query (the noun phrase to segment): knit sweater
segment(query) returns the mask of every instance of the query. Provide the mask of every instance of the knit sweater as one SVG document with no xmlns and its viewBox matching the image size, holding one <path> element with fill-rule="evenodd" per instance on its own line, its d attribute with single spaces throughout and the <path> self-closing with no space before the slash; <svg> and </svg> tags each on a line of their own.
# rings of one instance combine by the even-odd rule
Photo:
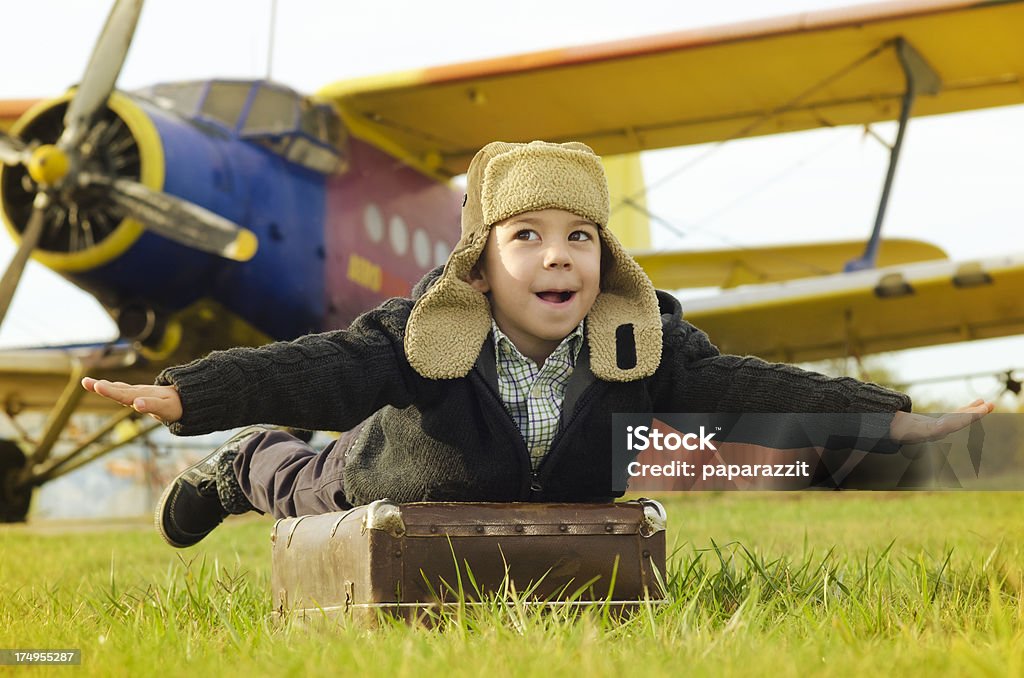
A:
<svg viewBox="0 0 1024 678">
<path fill-rule="evenodd" d="M 414 301 L 397 297 L 358 317 L 348 328 L 254 348 L 234 348 L 161 372 L 156 383 L 176 386 L 185 412 L 169 429 L 177 435 L 195 435 L 257 423 L 285 425 L 303 429 L 345 431 L 363 424 L 346 451 L 345 488 L 348 501 L 355 506 L 385 497 L 396 501 L 605 501 L 622 493 L 612 490 L 612 414 L 636 412 L 784 412 L 890 413 L 911 408 L 908 396 L 850 378 L 832 378 L 784 364 L 771 364 L 754 357 L 721 355 L 705 334 L 683 319 L 679 302 L 668 293 L 658 292 L 663 328 L 663 351 L 660 365 L 651 377 L 629 382 L 606 382 L 591 373 L 585 345 L 567 386 L 558 431 L 541 466 L 533 472 L 526 444 L 498 394 L 492 341 L 484 341 L 476 365 L 465 378 L 432 380 L 422 377 L 409 365 L 403 347 L 404 332 Z M 413 290 L 415 299 L 436 279 L 442 269 L 435 269 Z"/>
</svg>

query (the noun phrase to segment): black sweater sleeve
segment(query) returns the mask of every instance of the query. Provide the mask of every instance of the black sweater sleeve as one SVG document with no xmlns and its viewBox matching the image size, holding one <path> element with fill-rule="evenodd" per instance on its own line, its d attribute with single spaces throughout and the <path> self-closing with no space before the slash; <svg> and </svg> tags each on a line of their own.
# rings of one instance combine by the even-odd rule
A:
<svg viewBox="0 0 1024 678">
<path fill-rule="evenodd" d="M 662 361 L 666 369 L 667 385 L 662 392 L 665 411 L 694 412 L 841 413 L 894 413 L 899 410 L 910 411 L 911 403 L 909 396 L 869 383 L 846 377 L 833 378 L 786 364 L 766 362 L 758 358 L 720 354 L 704 333 L 685 321 L 677 321 L 667 328 Z"/>
<path fill-rule="evenodd" d="M 200 360 L 164 370 L 157 378 L 157 384 L 176 386 L 183 404 L 183 417 L 168 427 L 176 435 L 197 435 L 256 423 L 284 425 L 313 430 L 348 430 L 384 405 L 407 406 L 414 400 L 420 378 L 407 363 L 403 347 L 404 331 L 413 302 L 408 299 L 393 299 L 357 318 L 348 329 L 304 336 L 291 342 L 279 342 L 256 348 L 236 348 L 212 353 Z"/>
</svg>

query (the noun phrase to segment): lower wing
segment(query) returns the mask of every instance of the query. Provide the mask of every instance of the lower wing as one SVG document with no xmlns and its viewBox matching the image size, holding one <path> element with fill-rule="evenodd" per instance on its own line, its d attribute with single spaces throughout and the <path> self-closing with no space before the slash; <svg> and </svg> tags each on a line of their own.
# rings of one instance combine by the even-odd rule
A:
<svg viewBox="0 0 1024 678">
<path fill-rule="evenodd" d="M 711 297 L 686 300 L 683 305 L 687 319 L 709 334 L 711 339 L 724 353 L 756 355 L 769 360 L 799 362 L 904 349 L 1024 333 L 1024 254 L 964 262 L 941 261 L 888 267 L 855 273 L 841 274 L 727 291 Z"/>
</svg>

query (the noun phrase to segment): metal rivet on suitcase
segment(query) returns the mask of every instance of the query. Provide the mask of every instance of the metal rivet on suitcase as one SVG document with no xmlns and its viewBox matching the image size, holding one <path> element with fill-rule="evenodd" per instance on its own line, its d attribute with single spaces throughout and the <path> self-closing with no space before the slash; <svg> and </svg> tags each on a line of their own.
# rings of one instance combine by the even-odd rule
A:
<svg viewBox="0 0 1024 678">
<path fill-rule="evenodd" d="M 430 532 L 436 534 L 438 531 L 438 527 L 436 526 L 431 526 L 430 528 Z"/>
<path fill-rule="evenodd" d="M 646 550 L 643 550 L 642 553 L 642 557 L 645 558 L 650 558 L 651 554 L 650 551 Z"/>
<path fill-rule="evenodd" d="M 614 528 L 613 524 L 610 523 L 605 525 L 605 531 L 610 533 L 613 532 Z"/>
<path fill-rule="evenodd" d="M 516 525 L 515 527 L 515 531 L 519 533 L 520 533 L 524 532 L 524 528 L 525 529 L 523 525 Z"/>
<path fill-rule="evenodd" d="M 484 526 L 480 525 L 476 526 L 476 532 L 480 534 L 484 534 L 485 530 Z"/>
<path fill-rule="evenodd" d="M 563 532 L 567 532 L 568 530 L 568 525 L 564 524 L 560 524 L 559 527 L 559 531 Z"/>
</svg>

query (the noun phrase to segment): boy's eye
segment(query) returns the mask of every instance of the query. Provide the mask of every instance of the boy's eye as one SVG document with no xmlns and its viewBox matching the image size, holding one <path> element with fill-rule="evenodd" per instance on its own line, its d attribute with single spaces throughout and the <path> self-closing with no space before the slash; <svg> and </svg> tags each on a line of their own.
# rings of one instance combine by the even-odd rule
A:
<svg viewBox="0 0 1024 678">
<path fill-rule="evenodd" d="M 535 231 L 528 229 L 524 229 L 519 231 L 515 234 L 514 238 L 518 240 L 532 240 L 539 239 L 538 235 Z"/>
<path fill-rule="evenodd" d="M 576 230 L 569 234 L 568 239 L 571 241 L 583 241 L 592 240 L 593 238 L 589 232 L 581 230 Z"/>
</svg>

